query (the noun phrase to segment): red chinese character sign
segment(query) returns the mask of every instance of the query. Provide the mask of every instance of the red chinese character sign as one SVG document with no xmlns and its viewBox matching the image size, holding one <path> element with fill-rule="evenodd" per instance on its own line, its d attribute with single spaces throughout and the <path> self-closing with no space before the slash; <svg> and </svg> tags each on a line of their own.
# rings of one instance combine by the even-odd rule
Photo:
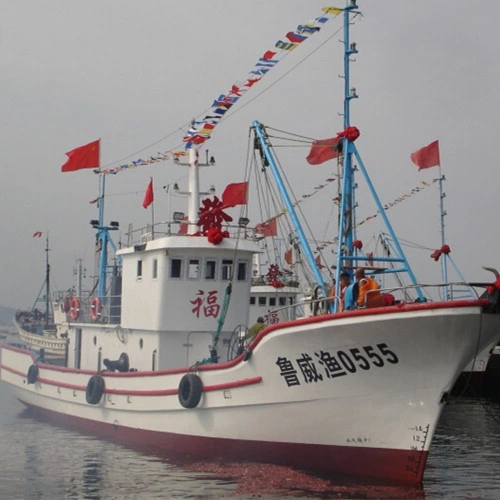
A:
<svg viewBox="0 0 500 500">
<path fill-rule="evenodd" d="M 200 318 L 200 315 L 204 317 L 212 317 L 217 318 L 219 314 L 220 310 L 220 304 L 218 303 L 217 290 L 214 290 L 206 292 L 200 289 L 196 295 L 197 297 L 193 300 L 189 302 L 194 305 L 193 309 L 190 311 L 198 318 Z"/>
<path fill-rule="evenodd" d="M 285 286 L 283 282 L 280 281 L 280 277 L 282 273 L 280 271 L 278 265 L 274 264 L 273 264 L 269 266 L 268 274 L 267 272 L 266 276 L 266 280 L 268 284 L 276 288 L 279 288 Z"/>
<path fill-rule="evenodd" d="M 223 204 L 216 195 L 213 200 L 206 198 L 202 202 L 201 214 L 197 225 L 201 227 L 201 234 L 207 236 L 209 242 L 215 245 L 220 244 L 224 237 L 229 237 L 229 232 L 221 230 L 223 222 L 230 222 L 234 219 L 222 210 Z"/>
<path fill-rule="evenodd" d="M 269 324 L 276 324 L 280 322 L 279 318 L 278 313 L 279 312 L 275 311 L 268 310 L 267 314 L 264 317 L 266 323 Z"/>
</svg>

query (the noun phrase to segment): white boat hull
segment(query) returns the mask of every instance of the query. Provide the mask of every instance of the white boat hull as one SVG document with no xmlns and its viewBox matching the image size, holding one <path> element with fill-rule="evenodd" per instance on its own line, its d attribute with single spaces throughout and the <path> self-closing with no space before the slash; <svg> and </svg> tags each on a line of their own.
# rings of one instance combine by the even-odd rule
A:
<svg viewBox="0 0 500 500">
<path fill-rule="evenodd" d="M 197 372 L 203 384 L 203 394 L 197 408 L 185 409 L 178 400 L 178 386 L 188 369 L 153 372 L 102 373 L 106 391 L 97 405 L 86 403 L 86 388 L 93 371 L 39 365 L 35 384 L 27 384 L 27 373 L 34 360 L 28 352 L 9 346 L 3 346 L 1 378 L 12 386 L 17 398 L 37 411 L 118 441 L 144 444 L 192 455 L 220 456 L 286 464 L 337 474 L 363 476 L 415 484 L 421 481 L 429 448 L 446 396 L 460 373 L 474 355 L 478 344 L 482 347 L 492 342 L 499 322 L 495 314 L 490 328 L 481 330 L 482 311 L 477 301 L 462 301 L 456 304 L 414 304 L 298 320 L 269 327 L 260 334 L 251 345 L 251 355 L 246 362 L 243 355 L 228 363 L 200 366 Z"/>
<path fill-rule="evenodd" d="M 29 348 L 36 350 L 44 350 L 45 354 L 63 356 L 66 354 L 67 339 L 55 337 L 55 334 L 50 334 L 46 332 L 39 334 L 32 333 L 23 328 L 21 324 L 14 320 L 14 324 L 21 340 L 29 346 Z"/>
</svg>

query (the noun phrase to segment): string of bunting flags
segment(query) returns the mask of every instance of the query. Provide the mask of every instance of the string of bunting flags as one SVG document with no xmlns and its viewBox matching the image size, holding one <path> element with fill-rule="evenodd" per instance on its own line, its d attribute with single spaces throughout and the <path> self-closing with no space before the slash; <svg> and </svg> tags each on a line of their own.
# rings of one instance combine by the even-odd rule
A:
<svg viewBox="0 0 500 500">
<path fill-rule="evenodd" d="M 384 205 L 384 209 L 386 211 L 405 200 L 418 193 L 440 180 L 436 178 L 429 182 L 423 181 L 409 192 L 404 194 L 397 198 L 393 201 Z M 368 216 L 364 218 L 356 223 L 356 228 L 371 220 L 375 218 L 380 214 L 378 210 L 377 213 Z M 333 244 L 337 244 L 338 240 L 338 236 L 331 241 L 326 241 L 316 248 L 317 251 L 321 251 L 328 246 Z"/>
<path fill-rule="evenodd" d="M 384 209 L 387 210 L 397 204 L 407 199 L 426 188 L 439 181 L 437 177 L 430 182 L 423 181 L 409 192 L 402 195 L 391 202 L 384 205 Z M 314 196 L 323 189 L 328 186 L 328 184 L 336 180 L 335 176 L 324 179 L 325 184 L 320 184 L 314 187 L 312 192 L 301 195 L 301 198 L 292 203 L 294 207 L 308 199 Z M 378 211 L 376 214 L 368 216 L 356 223 L 357 227 L 374 218 L 378 215 Z M 278 217 L 283 215 L 287 212 L 285 208 L 279 213 L 277 215 Z M 333 200 L 338 201 L 338 197 Z"/>
<path fill-rule="evenodd" d="M 172 157 L 177 158 L 188 154 L 184 151 L 168 151 L 163 153 L 158 152 L 156 156 L 151 156 L 147 159 L 140 159 L 133 161 L 129 163 L 122 164 L 111 168 L 101 168 L 100 170 L 96 170 L 96 173 L 101 174 L 115 174 L 123 170 L 136 168 L 141 166 L 152 165 L 150 164 L 166 161 Z"/>
<path fill-rule="evenodd" d="M 200 145 L 210 138 L 211 134 L 224 115 L 239 99 L 243 95 L 258 82 L 287 55 L 300 44 L 319 31 L 327 21 L 341 13 L 344 9 L 333 7 L 325 7 L 321 10 L 324 14 L 304 24 L 298 25 L 296 29 L 287 33 L 284 40 L 278 40 L 272 49 L 266 51 L 259 59 L 244 81 L 237 81 L 226 94 L 222 94 L 214 100 L 207 115 L 199 121 L 194 121 L 183 139 L 186 151 L 194 145 Z"/>
<path fill-rule="evenodd" d="M 396 205 L 429 187 L 439 181 L 439 178 L 435 178 L 430 182 L 422 181 L 410 191 L 398 197 L 391 202 L 384 205 L 384 209 L 388 210 Z M 318 184 L 311 193 L 303 194 L 300 199 L 296 200 L 292 205 L 295 206 L 314 196 L 329 184 L 335 180 L 335 177 L 330 177 L 325 180 L 326 184 Z M 322 242 L 319 246 L 316 247 L 316 251 L 320 251 L 330 245 L 335 244 L 339 241 L 337 237 L 332 240 Z M 367 216 L 356 223 L 356 228 L 375 218 L 380 214 L 377 210 L 377 213 Z M 286 208 L 274 217 L 275 219 L 286 214 Z M 338 199 L 335 197 L 334 201 Z"/>
<path fill-rule="evenodd" d="M 202 119 L 191 122 L 190 127 L 183 138 L 186 151 L 171 151 L 159 152 L 155 155 L 145 159 L 141 158 L 109 168 L 100 168 L 98 163 L 92 166 L 96 174 L 116 174 L 122 171 L 169 160 L 171 156 L 176 157 L 186 155 L 188 150 L 194 145 L 201 145 L 209 138 L 215 127 L 221 120 L 229 109 L 252 87 L 257 83 L 288 54 L 311 36 L 319 31 L 327 21 L 343 12 L 344 9 L 335 7 L 323 7 L 321 15 L 306 23 L 298 25 L 295 30 L 287 32 L 283 40 L 278 40 L 272 49 L 268 50 L 262 55 L 244 80 L 235 82 L 227 93 L 219 95 L 213 102 L 206 115 Z M 78 165 L 73 170 L 91 167 Z"/>
</svg>

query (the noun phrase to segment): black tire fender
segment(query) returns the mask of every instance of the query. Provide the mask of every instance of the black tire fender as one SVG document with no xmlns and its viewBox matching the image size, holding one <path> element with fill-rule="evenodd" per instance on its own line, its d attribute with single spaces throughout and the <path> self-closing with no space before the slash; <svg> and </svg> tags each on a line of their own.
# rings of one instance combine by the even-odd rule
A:
<svg viewBox="0 0 500 500">
<path fill-rule="evenodd" d="M 39 370 L 38 369 L 38 365 L 34 364 L 31 364 L 29 368 L 27 374 L 27 383 L 30 384 L 35 384 L 35 383 L 37 379 Z"/>
<path fill-rule="evenodd" d="M 105 386 L 103 377 L 99 375 L 94 375 L 89 379 L 86 390 L 86 399 L 87 403 L 94 405 L 98 404 L 101 400 L 104 393 Z"/>
<path fill-rule="evenodd" d="M 181 379 L 178 389 L 178 398 L 181 405 L 185 408 L 194 408 L 198 406 L 203 392 L 203 384 L 201 378 L 197 375 L 193 373 L 186 373 Z"/>
</svg>

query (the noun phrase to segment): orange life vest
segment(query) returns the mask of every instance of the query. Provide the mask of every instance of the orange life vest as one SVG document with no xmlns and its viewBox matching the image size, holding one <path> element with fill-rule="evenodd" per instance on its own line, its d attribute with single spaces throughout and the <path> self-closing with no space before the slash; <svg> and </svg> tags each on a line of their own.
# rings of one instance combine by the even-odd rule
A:
<svg viewBox="0 0 500 500">
<path fill-rule="evenodd" d="M 380 292 L 380 287 L 378 283 L 374 280 L 368 277 L 364 277 L 359 282 L 359 293 L 357 301 L 358 306 L 363 307 L 371 308 L 372 307 L 379 307 L 385 305 L 383 298 Z"/>
</svg>

